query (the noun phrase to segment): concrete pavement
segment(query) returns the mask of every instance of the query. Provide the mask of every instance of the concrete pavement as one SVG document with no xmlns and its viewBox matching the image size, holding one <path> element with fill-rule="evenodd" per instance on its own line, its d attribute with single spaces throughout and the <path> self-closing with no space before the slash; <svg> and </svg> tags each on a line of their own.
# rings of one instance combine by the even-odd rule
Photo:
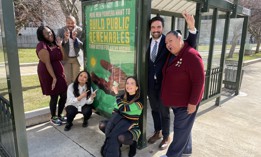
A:
<svg viewBox="0 0 261 157">
<path fill-rule="evenodd" d="M 222 94 L 222 103 L 220 107 L 214 106 L 214 102 L 209 102 L 200 106 L 196 121 L 195 122 L 192 133 L 193 139 L 193 152 L 192 157 L 261 157 L 261 104 L 261 98 L 260 94 L 261 84 L 260 80 L 261 76 L 261 62 L 257 62 L 257 63 L 246 66 L 243 78 L 240 95 L 235 96 L 229 91 L 224 91 Z M 78 115 L 73 127 L 69 132 L 63 132 L 64 126 L 53 126 L 49 123 L 45 123 L 27 128 L 27 132 L 29 151 L 30 157 L 100 157 L 99 151 L 104 139 L 104 135 L 98 128 L 98 122 L 104 118 L 94 113 L 89 121 L 89 125 L 86 129 L 81 127 L 82 120 L 82 116 Z M 136 157 L 158 157 L 161 155 L 165 154 L 166 150 L 162 151 L 158 150 L 159 141 L 154 144 L 149 145 L 145 148 L 137 151 Z M 150 136 L 153 132 L 153 124 L 150 112 L 150 108 L 148 111 L 147 136 Z M 127 157 L 128 147 L 122 146 L 123 157 Z M 173 115 L 171 111 L 171 117 L 173 122 Z"/>
</svg>

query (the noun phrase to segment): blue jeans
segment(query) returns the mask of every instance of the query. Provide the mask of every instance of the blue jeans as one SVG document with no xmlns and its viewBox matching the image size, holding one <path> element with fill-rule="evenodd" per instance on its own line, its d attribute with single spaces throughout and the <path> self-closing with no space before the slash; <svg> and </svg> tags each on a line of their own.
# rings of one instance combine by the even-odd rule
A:
<svg viewBox="0 0 261 157">
<path fill-rule="evenodd" d="M 176 107 L 178 108 L 172 107 L 175 118 L 174 119 L 174 130 L 173 128 L 174 133 L 173 140 L 169 147 L 166 155 L 169 157 L 181 157 L 183 153 L 186 154 L 191 154 L 192 152 L 192 145 L 191 132 L 194 122 L 198 108 L 198 105 L 197 108 L 195 112 L 191 114 L 188 114 L 187 111 L 187 107 Z"/>
</svg>

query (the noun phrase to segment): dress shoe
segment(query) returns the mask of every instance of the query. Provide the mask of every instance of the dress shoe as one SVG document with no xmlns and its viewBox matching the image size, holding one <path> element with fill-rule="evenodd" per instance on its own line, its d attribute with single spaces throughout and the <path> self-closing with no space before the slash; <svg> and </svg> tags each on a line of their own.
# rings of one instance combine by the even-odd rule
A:
<svg viewBox="0 0 261 157">
<path fill-rule="evenodd" d="M 152 144 L 156 142 L 158 140 L 162 138 L 162 134 L 161 131 L 156 131 L 158 132 L 155 132 L 153 136 L 149 138 L 148 143 Z"/>
<path fill-rule="evenodd" d="M 169 136 L 165 138 L 164 137 L 159 146 L 160 150 L 164 150 L 165 149 L 169 146 L 170 140 Z"/>
</svg>

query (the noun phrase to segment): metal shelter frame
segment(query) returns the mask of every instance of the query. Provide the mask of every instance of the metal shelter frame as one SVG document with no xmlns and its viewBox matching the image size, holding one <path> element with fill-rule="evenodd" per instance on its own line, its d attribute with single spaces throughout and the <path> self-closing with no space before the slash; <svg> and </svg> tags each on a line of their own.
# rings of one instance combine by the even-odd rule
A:
<svg viewBox="0 0 261 157">
<path fill-rule="evenodd" d="M 4 56 L 4 61 L 1 65 L 1 78 L 0 109 L 0 156 L 21 157 L 25 157 L 29 156 L 28 153 L 27 137 L 26 133 L 24 109 L 22 93 L 21 78 L 19 64 L 18 55 L 17 40 L 16 36 L 14 12 L 14 5 L 12 0 L 0 0 L 0 26 L 1 48 L 1 57 Z"/>
</svg>

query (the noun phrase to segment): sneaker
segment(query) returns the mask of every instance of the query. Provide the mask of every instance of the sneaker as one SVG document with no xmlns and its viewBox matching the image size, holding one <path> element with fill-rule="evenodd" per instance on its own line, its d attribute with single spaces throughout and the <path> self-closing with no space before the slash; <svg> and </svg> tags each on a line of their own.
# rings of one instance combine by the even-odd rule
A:
<svg viewBox="0 0 261 157">
<path fill-rule="evenodd" d="M 156 142 L 158 140 L 162 138 L 162 134 L 161 131 L 156 131 L 153 136 L 149 138 L 148 143 L 152 144 Z"/>
<path fill-rule="evenodd" d="M 67 117 L 60 115 L 62 116 L 58 117 L 60 121 L 64 124 L 67 123 Z"/>
<path fill-rule="evenodd" d="M 58 126 L 62 125 L 62 123 L 58 117 L 55 116 L 51 118 L 50 121 L 53 125 L 58 125 Z"/>
</svg>

